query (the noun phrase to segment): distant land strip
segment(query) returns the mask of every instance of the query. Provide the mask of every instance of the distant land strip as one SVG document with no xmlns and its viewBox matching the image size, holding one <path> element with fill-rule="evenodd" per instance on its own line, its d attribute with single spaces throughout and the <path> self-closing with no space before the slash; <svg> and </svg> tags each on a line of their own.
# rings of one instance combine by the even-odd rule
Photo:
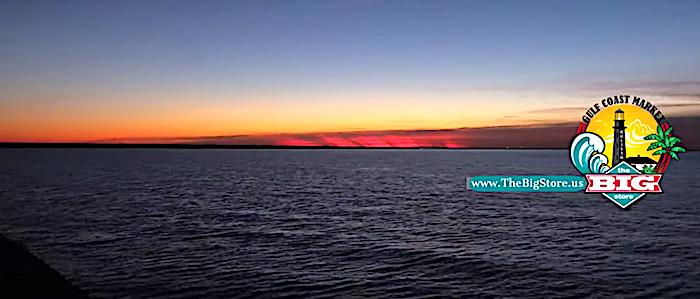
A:
<svg viewBox="0 0 700 299">
<path fill-rule="evenodd" d="M 569 122 L 563 123 L 483 127 L 430 130 L 394 130 L 306 133 L 285 133 L 241 135 L 160 137 L 119 138 L 75 141 L 49 141 L 38 139 L 14 139 L 4 138 L 0 139 L 0 148 L 152 148 L 215 149 L 462 149 L 567 149 L 575 134 L 578 123 Z M 689 150 L 700 150 L 700 135 L 694 132 L 693 128 L 700 127 L 700 117 L 678 117 L 673 119 L 673 135 L 681 137 L 683 146 Z"/>
<path fill-rule="evenodd" d="M 538 149 L 542 150 L 551 149 L 567 149 L 564 147 L 484 147 L 465 147 L 461 148 L 447 147 L 374 147 L 352 146 L 296 146 L 274 145 L 238 145 L 216 144 L 154 144 L 132 143 L 47 143 L 15 142 L 0 142 L 0 148 L 109 148 L 120 149 L 134 148 L 175 149 L 345 149 L 349 150 L 366 149 L 388 149 L 397 150 L 434 149 L 457 150 L 465 150 L 508 149 L 517 150 Z"/>
</svg>

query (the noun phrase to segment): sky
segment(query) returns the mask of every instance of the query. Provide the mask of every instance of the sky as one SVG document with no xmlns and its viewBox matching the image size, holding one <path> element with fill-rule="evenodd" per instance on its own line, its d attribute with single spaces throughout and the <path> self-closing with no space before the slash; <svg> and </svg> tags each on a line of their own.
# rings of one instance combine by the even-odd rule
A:
<svg viewBox="0 0 700 299">
<path fill-rule="evenodd" d="M 213 136 L 244 137 L 245 142 L 277 144 L 430 145 L 464 147 L 481 145 L 472 129 L 498 127 L 538 128 L 578 121 L 588 106 L 606 97 L 619 94 L 638 95 L 653 101 L 671 118 L 695 119 L 700 113 L 700 2 L 695 1 L 287 1 L 0 1 L 0 141 L 53 142 L 208 140 Z M 470 137 L 446 136 L 444 132 L 463 132 L 466 127 Z"/>
</svg>

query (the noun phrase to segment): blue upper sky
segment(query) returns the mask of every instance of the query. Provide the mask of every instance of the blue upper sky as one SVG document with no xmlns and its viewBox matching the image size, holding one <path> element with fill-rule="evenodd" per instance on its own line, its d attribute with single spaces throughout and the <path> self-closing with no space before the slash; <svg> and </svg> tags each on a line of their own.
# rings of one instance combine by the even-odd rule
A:
<svg viewBox="0 0 700 299">
<path fill-rule="evenodd" d="M 620 68 L 700 65 L 700 1 L 660 1 L 367 1 L 17 1 L 0 3 L 0 30 L 3 80 L 21 75 L 68 76 L 67 80 L 90 82 L 108 74 L 116 74 L 117 84 L 136 84 L 143 79 L 155 84 L 179 83 L 228 89 L 230 85 L 297 88 L 313 85 L 372 87 L 407 85 L 460 86 L 466 83 L 519 82 L 582 72 L 614 72 Z M 693 72 L 691 67 L 680 72 Z"/>
<path fill-rule="evenodd" d="M 176 94 L 197 95 L 206 103 L 243 103 L 263 97 L 277 103 L 322 94 L 327 101 L 350 101 L 346 95 L 387 95 L 410 97 L 418 93 L 422 99 L 454 101 L 456 97 L 443 95 L 475 90 L 520 93 L 532 92 L 530 99 L 588 90 L 597 98 L 597 86 L 613 83 L 628 89 L 658 84 L 668 93 L 664 84 L 694 83 L 700 78 L 700 1 L 237 1 L 1 1 L 0 9 L 0 100 L 19 102 L 49 95 L 82 103 L 120 101 L 167 103 Z M 500 95 L 498 101 L 514 101 L 518 97 Z"/>
</svg>

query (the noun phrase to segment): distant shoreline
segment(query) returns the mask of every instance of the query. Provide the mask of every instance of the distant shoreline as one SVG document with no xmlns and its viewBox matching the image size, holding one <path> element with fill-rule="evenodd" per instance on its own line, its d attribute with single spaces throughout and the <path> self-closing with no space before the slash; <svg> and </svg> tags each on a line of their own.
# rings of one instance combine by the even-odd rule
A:
<svg viewBox="0 0 700 299">
<path fill-rule="evenodd" d="M 388 149 L 395 150 L 437 149 L 446 150 L 562 150 L 567 148 L 532 148 L 516 147 L 506 148 L 500 147 L 494 148 L 480 147 L 460 148 L 438 147 L 348 147 L 326 146 L 288 146 L 266 145 L 234 145 L 212 144 L 149 144 L 127 143 L 28 143 L 0 142 L 0 148 L 99 148 L 120 149 L 137 148 L 146 149 L 150 148 L 157 149 L 332 149 L 355 150 L 384 150 Z"/>
</svg>

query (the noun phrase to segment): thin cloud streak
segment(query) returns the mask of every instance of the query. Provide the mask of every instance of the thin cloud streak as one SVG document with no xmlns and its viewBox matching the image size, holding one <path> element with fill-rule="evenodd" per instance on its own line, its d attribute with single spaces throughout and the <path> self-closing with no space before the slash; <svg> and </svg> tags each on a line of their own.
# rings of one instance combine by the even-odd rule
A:
<svg viewBox="0 0 700 299">
<path fill-rule="evenodd" d="M 409 148 L 429 147 L 452 148 L 568 148 L 570 140 L 576 131 L 577 123 L 573 122 L 540 125 L 527 125 L 499 126 L 475 128 L 463 128 L 439 130 L 398 130 L 287 134 L 213 136 L 174 138 L 160 138 L 112 139 L 96 141 L 98 143 L 151 143 L 241 145 L 305 146 L 360 147 L 386 147 Z M 674 133 L 683 138 L 685 147 L 696 150 L 700 148 L 700 136 L 693 134 L 694 128 L 700 126 L 700 117 L 682 117 L 670 119 L 674 128 Z"/>
<path fill-rule="evenodd" d="M 372 131 L 289 134 L 249 135 L 205 137 L 177 138 L 166 138 L 112 139 L 99 141 L 99 143 L 169 143 L 202 144 L 257 145 L 298 146 L 370 147 L 390 147 L 405 148 L 428 147 L 455 148 L 565 148 L 570 137 L 576 130 L 576 123 L 517 126 L 503 126 L 476 128 L 467 128 L 436 130 L 406 130 Z"/>
</svg>

